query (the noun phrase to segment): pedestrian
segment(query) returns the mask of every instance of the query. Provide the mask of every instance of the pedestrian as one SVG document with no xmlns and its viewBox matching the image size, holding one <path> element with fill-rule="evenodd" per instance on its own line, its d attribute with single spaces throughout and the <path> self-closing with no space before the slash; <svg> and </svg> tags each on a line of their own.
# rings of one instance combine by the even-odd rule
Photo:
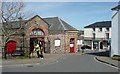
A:
<svg viewBox="0 0 120 74">
<path fill-rule="evenodd" d="M 85 47 L 85 46 L 84 44 L 81 48 L 82 52 L 83 53 L 84 53 Z"/>
<path fill-rule="evenodd" d="M 44 48 L 41 41 L 39 43 L 40 50 L 41 48 L 40 53 L 40 58 L 43 59 L 44 58 L 43 54 L 43 50 Z"/>
<path fill-rule="evenodd" d="M 84 53 L 84 47 L 82 50 L 82 53 Z"/>
<path fill-rule="evenodd" d="M 30 48 L 29 54 L 29 58 L 31 58 L 31 53 L 33 58 L 34 46 Z"/>
<path fill-rule="evenodd" d="M 36 44 L 35 48 L 34 49 L 35 52 L 36 50 L 38 58 L 40 57 L 40 53 L 39 55 L 40 49 L 39 44 Z"/>
</svg>

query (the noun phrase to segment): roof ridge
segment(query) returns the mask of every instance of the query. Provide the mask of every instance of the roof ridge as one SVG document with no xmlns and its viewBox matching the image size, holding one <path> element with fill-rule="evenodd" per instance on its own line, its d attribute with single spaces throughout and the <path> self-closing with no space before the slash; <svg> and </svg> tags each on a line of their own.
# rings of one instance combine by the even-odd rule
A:
<svg viewBox="0 0 120 74">
<path fill-rule="evenodd" d="M 61 21 L 66 24 L 63 25 L 66 25 L 73 29 L 78 30 L 63 20 L 61 20 Z"/>
<path fill-rule="evenodd" d="M 64 29 L 64 30 L 68 30 L 66 28 L 59 17 L 58 18 L 59 22 L 60 22 Z"/>
<path fill-rule="evenodd" d="M 42 19 L 45 19 L 55 18 L 59 18 L 56 16 L 54 17 L 47 17 Z"/>
<path fill-rule="evenodd" d="M 92 24 L 86 26 L 83 28 L 87 28 L 96 27 L 111 27 L 111 21 L 99 21 L 97 22 L 96 22 Z"/>
</svg>

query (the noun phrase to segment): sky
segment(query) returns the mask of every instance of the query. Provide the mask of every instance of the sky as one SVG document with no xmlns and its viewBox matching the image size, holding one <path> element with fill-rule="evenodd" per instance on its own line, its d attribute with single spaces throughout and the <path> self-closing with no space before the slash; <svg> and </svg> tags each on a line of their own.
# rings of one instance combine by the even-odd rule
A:
<svg viewBox="0 0 120 74">
<path fill-rule="evenodd" d="M 85 26 L 89 25 L 96 22 L 103 21 L 111 21 L 111 19 L 112 13 L 111 8 L 115 7 L 118 3 L 116 2 L 27 2 L 25 3 L 25 7 L 24 9 L 27 15 L 30 17 L 37 15 L 38 15 L 43 18 L 52 17 L 58 17 L 60 18 L 75 28 L 79 30 L 83 30 Z"/>
</svg>

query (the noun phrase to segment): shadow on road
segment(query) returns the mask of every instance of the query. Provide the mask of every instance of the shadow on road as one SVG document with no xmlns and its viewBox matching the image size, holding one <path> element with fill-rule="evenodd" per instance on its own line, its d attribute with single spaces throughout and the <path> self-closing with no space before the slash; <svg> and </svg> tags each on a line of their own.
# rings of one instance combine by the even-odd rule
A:
<svg viewBox="0 0 120 74">
<path fill-rule="evenodd" d="M 109 57 L 109 51 L 102 51 L 98 52 L 86 53 L 87 54 L 94 55 L 98 56 Z"/>
</svg>

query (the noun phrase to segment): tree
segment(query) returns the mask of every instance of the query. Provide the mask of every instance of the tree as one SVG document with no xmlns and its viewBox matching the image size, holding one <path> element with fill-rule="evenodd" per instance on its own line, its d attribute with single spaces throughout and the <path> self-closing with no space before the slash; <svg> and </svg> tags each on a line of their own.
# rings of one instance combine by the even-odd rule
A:
<svg viewBox="0 0 120 74">
<path fill-rule="evenodd" d="M 20 23 L 19 29 L 13 31 L 13 27 L 14 27 L 12 22 L 17 21 L 23 21 L 22 20 L 22 19 L 24 16 L 22 12 L 22 11 L 24 7 L 25 6 L 23 2 L 2 2 L 1 8 L 1 12 L 2 24 L 2 34 L 4 38 L 2 39 L 4 39 L 2 43 L 3 48 L 4 52 L 5 53 L 3 53 L 5 58 L 6 58 L 5 47 L 6 43 L 9 41 L 10 37 L 18 32 L 22 29 L 22 25 L 21 22 Z"/>
</svg>

